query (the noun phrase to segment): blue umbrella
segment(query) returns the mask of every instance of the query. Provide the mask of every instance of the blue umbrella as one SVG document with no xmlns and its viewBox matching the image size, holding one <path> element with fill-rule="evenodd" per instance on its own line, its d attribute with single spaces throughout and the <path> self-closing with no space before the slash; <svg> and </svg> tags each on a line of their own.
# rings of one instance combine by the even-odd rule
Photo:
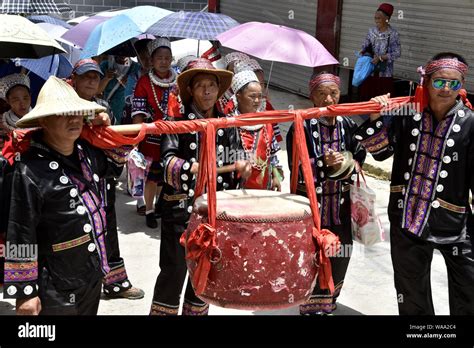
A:
<svg viewBox="0 0 474 348">
<path fill-rule="evenodd" d="M 60 19 L 51 16 L 45 15 L 33 15 L 27 17 L 31 22 L 36 23 L 47 23 L 51 24 L 58 25 L 67 29 L 73 28 L 71 27 L 73 26 L 64 21 Z"/>
<path fill-rule="evenodd" d="M 97 56 L 129 40 L 142 34 L 154 23 L 159 19 L 173 12 L 171 11 L 152 6 L 139 6 L 123 12 L 119 15 L 105 21 L 96 26 L 89 36 L 82 53 L 81 58 L 88 58 Z"/>
<path fill-rule="evenodd" d="M 52 75 L 56 76 L 60 78 L 66 78 L 70 76 L 73 69 L 72 65 L 65 56 L 56 54 L 57 55 L 42 58 L 38 59 L 14 59 L 16 66 L 21 66 L 27 69 L 41 78 L 46 80 Z"/>
<path fill-rule="evenodd" d="M 179 38 L 184 38 L 200 40 L 215 40 L 216 36 L 234 27 L 239 25 L 239 23 L 227 15 L 205 12 L 193 12 L 179 11 L 181 12 L 174 13 L 159 20 L 148 29 L 147 32 L 156 36 L 161 36 Z"/>
</svg>

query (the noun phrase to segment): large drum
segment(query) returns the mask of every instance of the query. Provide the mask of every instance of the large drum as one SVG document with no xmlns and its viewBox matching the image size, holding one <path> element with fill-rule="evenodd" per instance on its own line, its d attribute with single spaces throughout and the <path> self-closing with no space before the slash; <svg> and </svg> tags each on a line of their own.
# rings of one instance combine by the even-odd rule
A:
<svg viewBox="0 0 474 348">
<path fill-rule="evenodd" d="M 199 297 L 206 302 L 222 307 L 253 310 L 272 309 L 279 309 L 297 305 L 305 301 L 310 295 L 314 286 L 318 268 L 315 264 L 315 245 L 312 239 L 313 222 L 308 198 L 295 195 L 262 190 L 230 190 L 217 192 L 217 219 L 216 224 L 218 249 L 213 253 L 210 271 L 205 291 Z M 188 236 L 200 223 L 207 222 L 207 195 L 198 198 L 195 203 L 187 232 Z M 188 269 L 192 277 L 197 262 L 188 260 Z"/>
</svg>

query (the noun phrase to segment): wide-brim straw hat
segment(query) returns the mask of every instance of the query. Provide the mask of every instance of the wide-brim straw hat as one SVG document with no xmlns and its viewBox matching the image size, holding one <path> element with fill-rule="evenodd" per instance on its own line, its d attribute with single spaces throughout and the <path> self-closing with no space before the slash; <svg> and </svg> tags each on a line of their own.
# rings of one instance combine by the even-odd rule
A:
<svg viewBox="0 0 474 348">
<path fill-rule="evenodd" d="M 219 85 L 218 99 L 228 90 L 232 82 L 233 73 L 229 71 L 221 69 L 216 69 L 208 59 L 200 58 L 190 62 L 187 66 L 186 70 L 178 76 L 177 81 L 182 102 L 186 105 L 191 101 L 192 97 L 187 88 L 194 77 L 199 74 L 211 74 L 217 77 Z"/>
<path fill-rule="evenodd" d="M 97 113 L 105 111 L 107 109 L 96 103 L 88 101 L 79 97 L 75 90 L 67 82 L 51 75 L 43 86 L 39 93 L 36 105 L 31 111 L 16 122 L 16 126 L 20 128 L 26 128 L 39 127 L 39 119 L 54 115 L 69 116 L 77 116 L 92 117 Z"/>
</svg>

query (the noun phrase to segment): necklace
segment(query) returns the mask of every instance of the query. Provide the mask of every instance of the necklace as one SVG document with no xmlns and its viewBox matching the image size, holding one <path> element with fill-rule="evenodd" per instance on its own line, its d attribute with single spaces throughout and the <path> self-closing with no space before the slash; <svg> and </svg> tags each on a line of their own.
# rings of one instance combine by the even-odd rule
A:
<svg viewBox="0 0 474 348">
<path fill-rule="evenodd" d="M 149 69 L 148 75 L 152 84 L 156 85 L 162 88 L 168 88 L 173 86 L 176 84 L 176 80 L 177 76 L 176 72 L 172 69 L 169 70 L 171 74 L 170 78 L 162 79 L 160 78 L 154 74 L 153 69 Z"/>
<path fill-rule="evenodd" d="M 151 88 L 153 92 L 154 99 L 157 106 L 162 113 L 163 115 L 163 119 L 166 119 L 168 115 L 168 101 L 170 90 L 170 88 L 166 88 L 163 92 L 163 96 L 161 102 L 159 101 L 153 84 L 151 84 Z"/>
<path fill-rule="evenodd" d="M 13 131 L 17 128 L 15 124 L 19 119 L 13 112 L 14 111 L 9 110 L 3 114 L 2 121 L 4 128 L 8 130 L 9 131 Z"/>
<path fill-rule="evenodd" d="M 163 115 L 163 119 L 167 119 L 168 113 L 168 102 L 170 91 L 174 86 L 176 77 L 176 73 L 170 69 L 172 76 L 168 79 L 160 81 L 172 81 L 174 82 L 164 83 L 156 80 L 157 78 L 155 74 L 150 70 L 148 74 L 150 80 L 150 84 L 153 94 L 154 99 L 157 106 Z M 160 103 L 155 89 L 155 85 L 159 86 L 159 88 L 164 88 L 162 99 Z"/>
<path fill-rule="evenodd" d="M 263 126 L 263 131 L 264 139 L 266 147 L 266 156 L 264 160 L 256 158 L 256 153 L 258 144 L 256 144 L 256 140 L 259 132 L 253 132 L 249 131 L 239 128 L 240 133 L 242 142 L 242 146 L 247 156 L 252 167 L 260 171 L 262 171 L 267 167 L 267 163 L 270 156 L 271 147 L 269 142 L 267 128 Z M 252 145 L 249 147 L 246 146 L 244 139 L 244 132 L 248 132 L 253 138 Z"/>
</svg>

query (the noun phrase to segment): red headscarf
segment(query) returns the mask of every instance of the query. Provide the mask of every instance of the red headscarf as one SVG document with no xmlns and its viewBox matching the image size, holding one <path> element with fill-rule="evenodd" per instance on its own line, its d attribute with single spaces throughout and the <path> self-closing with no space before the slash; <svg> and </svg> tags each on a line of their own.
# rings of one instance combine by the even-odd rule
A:
<svg viewBox="0 0 474 348">
<path fill-rule="evenodd" d="M 460 61 L 456 58 L 440 58 L 442 59 L 433 60 L 428 63 L 425 67 L 420 67 L 416 70 L 421 74 L 421 79 L 420 83 L 417 88 L 415 95 L 415 100 L 417 104 L 421 106 L 422 111 L 428 104 L 428 91 L 423 85 L 425 77 L 431 75 L 437 71 L 444 69 L 453 69 L 459 71 L 463 77 L 467 74 L 468 70 L 468 66 L 464 63 Z M 473 110 L 474 110 L 473 106 L 467 97 L 467 92 L 464 88 L 459 91 L 459 95 L 465 106 Z"/>
<path fill-rule="evenodd" d="M 312 77 L 309 83 L 309 88 L 310 94 L 319 86 L 322 84 L 327 83 L 335 83 L 339 88 L 340 86 L 340 79 L 338 76 L 328 73 L 324 73 L 322 74 L 317 74 Z"/>
<path fill-rule="evenodd" d="M 384 12 L 382 13 L 386 14 L 389 18 L 392 16 L 394 9 L 394 8 L 391 4 L 387 3 L 383 3 L 379 6 L 378 11 Z"/>
</svg>

